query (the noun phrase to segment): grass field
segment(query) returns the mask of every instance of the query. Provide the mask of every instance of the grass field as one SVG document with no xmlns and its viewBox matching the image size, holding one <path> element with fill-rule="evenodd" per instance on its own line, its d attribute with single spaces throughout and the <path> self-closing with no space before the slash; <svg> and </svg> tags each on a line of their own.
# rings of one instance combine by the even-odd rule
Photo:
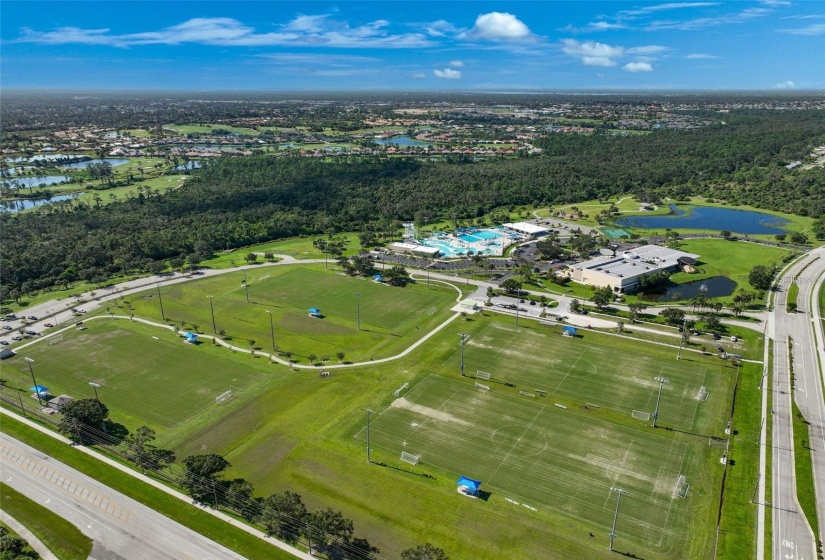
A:
<svg viewBox="0 0 825 560">
<path fill-rule="evenodd" d="M 82 534 L 76 527 L 47 508 L 35 502 L 0 481 L 0 494 L 3 510 L 27 528 L 51 551 L 62 560 L 86 560 L 92 548 L 92 543 L 91 539 Z"/>
<path fill-rule="evenodd" d="M 203 332 L 212 332 L 210 305 L 207 295 L 212 295 L 218 332 L 224 330 L 238 345 L 247 346 L 247 340 L 255 340 L 257 346 L 271 351 L 272 334 L 267 311 L 271 310 L 276 344 L 280 352 L 292 352 L 295 359 L 306 363 L 308 354 L 334 359 L 337 352 L 344 351 L 349 362 L 390 356 L 403 349 L 447 318 L 446 309 L 453 306 L 459 293 L 451 287 L 433 284 L 428 291 L 426 285 L 411 284 L 403 288 L 374 283 L 370 280 L 341 276 L 337 271 L 325 270 L 322 264 L 309 267 L 288 266 L 254 269 L 247 272 L 250 303 L 246 303 L 242 272 L 160 288 L 166 318 L 175 323 L 184 323 L 188 329 L 195 325 Z M 159 321 L 160 309 L 156 292 L 151 290 L 129 299 L 138 315 Z M 307 310 L 312 307 L 322 310 L 323 319 L 310 317 Z M 356 325 L 360 306 L 361 331 Z"/>
<path fill-rule="evenodd" d="M 121 320 L 103 320 L 86 321 L 87 330 L 81 331 L 73 330 L 65 332 L 63 342 L 53 345 L 39 344 L 4 362 L 3 375 L 9 386 L 27 389 L 31 384 L 28 367 L 23 357 L 33 358 L 37 382 L 48 387 L 53 395 L 68 394 L 76 398 L 93 397 L 89 381 L 100 383 L 100 398 L 115 411 L 113 418 L 124 422 L 124 413 L 135 420 L 128 424 L 143 423 L 165 429 L 175 428 L 207 409 L 215 407 L 216 396 L 232 387 L 236 393 L 262 379 L 267 371 L 263 365 L 253 361 L 247 355 L 233 354 L 225 349 L 213 347 L 209 344 L 190 345 L 170 331 Z"/>
</svg>

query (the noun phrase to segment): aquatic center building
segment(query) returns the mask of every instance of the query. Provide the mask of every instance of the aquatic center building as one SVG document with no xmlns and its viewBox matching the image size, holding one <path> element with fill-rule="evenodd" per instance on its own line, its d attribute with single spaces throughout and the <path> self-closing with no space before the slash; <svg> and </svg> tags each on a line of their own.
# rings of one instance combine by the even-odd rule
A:
<svg viewBox="0 0 825 560">
<path fill-rule="evenodd" d="M 621 252 L 613 256 L 602 256 L 583 262 L 571 265 L 567 272 L 572 280 L 588 285 L 599 287 L 609 286 L 615 293 L 629 293 L 638 289 L 641 278 L 664 271 L 674 271 L 683 266 L 694 264 L 699 255 L 689 253 L 656 245 L 646 245 Z"/>
</svg>

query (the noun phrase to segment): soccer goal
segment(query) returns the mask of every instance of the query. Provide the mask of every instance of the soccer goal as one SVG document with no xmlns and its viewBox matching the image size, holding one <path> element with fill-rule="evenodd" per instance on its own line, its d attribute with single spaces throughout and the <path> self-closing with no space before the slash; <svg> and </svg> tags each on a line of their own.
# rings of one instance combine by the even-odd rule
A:
<svg viewBox="0 0 825 560">
<path fill-rule="evenodd" d="M 404 383 L 401 387 L 394 391 L 394 393 L 393 393 L 395 397 L 399 397 L 402 391 L 406 389 L 407 388 L 409 384 L 408 383 Z"/>
<path fill-rule="evenodd" d="M 680 475 L 677 480 L 677 482 L 674 491 L 673 497 L 686 498 L 688 492 L 691 485 L 686 480 L 685 475 Z"/>
<path fill-rule="evenodd" d="M 519 390 L 519 394 L 527 397 L 534 398 L 536 397 L 535 393 L 527 392 L 529 391 Z"/>
<path fill-rule="evenodd" d="M 636 410 L 632 410 L 632 417 L 638 419 L 642 420 L 647 421 L 650 419 L 650 413 Z"/>
<path fill-rule="evenodd" d="M 492 376 L 492 374 L 488 372 L 477 370 L 476 374 L 476 378 L 478 379 L 485 380 L 490 380 Z"/>
<path fill-rule="evenodd" d="M 216 397 L 216 404 L 220 404 L 228 400 L 232 397 L 232 391 L 231 389 L 221 394 Z"/>
<path fill-rule="evenodd" d="M 706 401 L 708 397 L 708 392 L 705 386 L 701 386 L 698 392 L 697 391 L 696 399 L 699 401 Z"/>
<path fill-rule="evenodd" d="M 478 382 L 475 382 L 475 387 L 482 389 L 486 391 L 490 391 L 490 386 L 488 385 L 482 384 Z"/>
<path fill-rule="evenodd" d="M 420 456 L 411 454 L 406 452 L 401 452 L 401 460 L 412 465 L 418 464 Z"/>
<path fill-rule="evenodd" d="M 50 346 L 58 344 L 64 341 L 64 336 L 65 335 L 61 334 L 54 337 L 50 340 L 49 341 L 48 345 Z"/>
</svg>

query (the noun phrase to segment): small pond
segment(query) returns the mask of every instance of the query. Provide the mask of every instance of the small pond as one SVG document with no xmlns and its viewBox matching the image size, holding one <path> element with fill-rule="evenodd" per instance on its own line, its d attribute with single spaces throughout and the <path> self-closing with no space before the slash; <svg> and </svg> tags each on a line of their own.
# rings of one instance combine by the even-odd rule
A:
<svg viewBox="0 0 825 560">
<path fill-rule="evenodd" d="M 3 182 L 4 186 L 8 188 L 21 188 L 37 187 L 41 185 L 50 185 L 62 183 L 70 180 L 70 177 L 64 176 L 43 176 L 39 177 L 23 177 L 7 180 Z"/>
<path fill-rule="evenodd" d="M 50 203 L 73 199 L 84 193 L 74 193 L 72 194 L 60 195 L 51 197 L 51 199 L 23 199 L 4 201 L 0 201 L 0 212 L 7 213 L 13 213 L 32 208 L 45 205 Z"/>
<path fill-rule="evenodd" d="M 702 295 L 712 298 L 729 296 L 733 293 L 737 285 L 733 280 L 723 276 L 717 276 L 709 278 L 675 285 L 668 288 L 665 292 L 657 294 L 649 294 L 648 297 L 652 299 L 654 298 L 658 301 L 670 301 L 682 299 L 690 299 Z"/>
<path fill-rule="evenodd" d="M 386 139 L 375 139 L 374 142 L 380 145 L 395 145 L 405 147 L 417 146 L 418 147 L 425 147 L 432 146 L 432 144 L 413 139 L 406 135 L 402 136 L 396 136 Z"/>
<path fill-rule="evenodd" d="M 95 159 L 77 162 L 61 164 L 58 166 L 65 168 L 76 168 L 85 169 L 91 164 L 100 164 L 107 161 L 112 167 L 123 165 L 129 162 L 129 159 L 117 158 L 106 158 L 104 159 Z"/>
<path fill-rule="evenodd" d="M 710 207 L 700 206 L 692 207 L 689 214 L 678 208 L 675 204 L 669 206 L 673 213 L 666 215 L 628 216 L 618 219 L 616 223 L 620 226 L 647 229 L 693 229 L 718 231 L 727 230 L 735 234 L 773 234 L 782 232 L 788 221 L 783 218 L 759 212 L 718 207 Z"/>
</svg>

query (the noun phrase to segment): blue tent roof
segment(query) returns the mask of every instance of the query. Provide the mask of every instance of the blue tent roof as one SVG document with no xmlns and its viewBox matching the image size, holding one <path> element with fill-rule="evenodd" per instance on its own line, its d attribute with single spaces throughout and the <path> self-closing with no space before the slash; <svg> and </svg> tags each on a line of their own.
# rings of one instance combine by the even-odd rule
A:
<svg viewBox="0 0 825 560">
<path fill-rule="evenodd" d="M 377 281 L 381 281 L 383 278 L 384 277 L 380 274 L 376 274 L 372 277 Z"/>
<path fill-rule="evenodd" d="M 314 314 L 320 313 L 320 309 L 312 307 L 308 309 L 308 312 Z"/>
<path fill-rule="evenodd" d="M 461 476 L 456 483 L 460 486 L 464 486 L 468 488 L 471 493 L 476 493 L 482 483 L 479 481 L 467 478 L 468 477 Z"/>
<path fill-rule="evenodd" d="M 192 333 L 185 333 L 183 336 L 188 339 L 196 339 L 197 337 L 197 335 Z"/>
<path fill-rule="evenodd" d="M 577 332 L 577 328 L 576 327 L 568 326 L 564 326 L 562 330 L 566 333 L 574 334 Z"/>
<path fill-rule="evenodd" d="M 29 391 L 40 393 L 44 393 L 48 391 L 49 389 L 50 388 L 37 384 L 39 385 L 34 386 L 29 389 Z"/>
</svg>

